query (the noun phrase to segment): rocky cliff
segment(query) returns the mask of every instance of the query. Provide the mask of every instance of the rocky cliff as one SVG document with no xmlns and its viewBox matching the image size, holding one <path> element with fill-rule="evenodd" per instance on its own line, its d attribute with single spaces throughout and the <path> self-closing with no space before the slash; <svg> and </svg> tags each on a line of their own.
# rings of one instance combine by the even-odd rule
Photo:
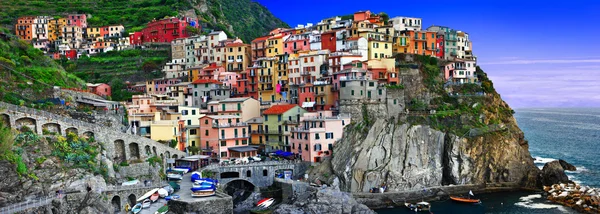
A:
<svg viewBox="0 0 600 214">
<path fill-rule="evenodd" d="M 387 89 L 388 99 L 399 99 L 400 105 L 394 106 L 364 102 L 354 106 L 341 106 L 342 113 L 351 113 L 354 122 L 345 128 L 344 137 L 335 144 L 331 162 L 332 174 L 339 178 L 341 188 L 346 191 L 355 192 L 366 192 L 385 183 L 390 191 L 414 190 L 429 187 L 454 184 L 517 183 L 524 187 L 538 187 L 539 169 L 535 166 L 528 150 L 528 144 L 512 115 L 513 111 L 493 89 L 493 85 L 484 72 L 477 67 L 477 75 L 482 84 L 451 85 L 443 83 L 440 69 L 445 63 L 429 57 L 398 55 L 396 59 L 401 80 L 403 86 Z M 332 176 L 325 178 L 321 176 L 323 181 L 332 180 Z M 325 168 L 330 166 L 323 164 Z"/>
</svg>

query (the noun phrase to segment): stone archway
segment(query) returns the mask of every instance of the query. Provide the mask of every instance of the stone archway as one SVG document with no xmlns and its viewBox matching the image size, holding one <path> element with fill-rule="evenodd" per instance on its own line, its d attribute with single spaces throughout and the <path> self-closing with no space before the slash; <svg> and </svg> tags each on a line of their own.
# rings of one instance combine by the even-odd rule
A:
<svg viewBox="0 0 600 214">
<path fill-rule="evenodd" d="M 61 129 L 60 124 L 56 123 L 47 123 L 42 125 L 43 134 L 56 134 L 61 135 Z"/>
<path fill-rule="evenodd" d="M 5 124 L 3 125 L 10 128 L 11 127 L 10 120 L 10 116 L 7 114 L 0 114 L 0 123 Z"/>
<path fill-rule="evenodd" d="M 152 156 L 152 152 L 149 145 L 146 145 L 144 148 L 144 149 L 146 156 Z"/>
<path fill-rule="evenodd" d="M 234 206 L 240 202 L 246 200 L 256 189 L 256 185 L 255 185 L 247 180 L 241 179 L 236 179 L 229 182 L 224 185 L 224 192 L 229 195 L 232 196 Z"/>
<path fill-rule="evenodd" d="M 69 127 L 71 128 L 67 128 L 65 132 L 68 136 L 69 133 L 72 133 L 76 135 L 78 135 L 78 129 L 74 127 Z"/>
<path fill-rule="evenodd" d="M 140 153 L 139 144 L 134 142 L 129 144 L 129 148 L 130 158 L 133 159 L 140 159 Z"/>
<path fill-rule="evenodd" d="M 36 120 L 32 118 L 26 117 L 22 117 L 24 118 L 20 118 L 15 121 L 15 128 L 19 129 L 20 130 L 24 127 L 26 127 L 32 131 L 32 132 L 37 133 L 36 122 Z"/>
<path fill-rule="evenodd" d="M 176 155 L 175 153 L 172 157 L 172 158 L 177 159 L 178 157 L 177 153 Z"/>
<path fill-rule="evenodd" d="M 124 141 L 119 139 L 114 141 L 114 146 L 115 150 L 114 159 L 115 163 L 117 163 L 126 162 L 127 160 L 125 146 Z"/>
<path fill-rule="evenodd" d="M 168 151 L 166 151 L 165 154 L 165 158 L 168 158 L 166 159 L 171 158 L 170 152 Z"/>
<path fill-rule="evenodd" d="M 83 137 L 87 139 L 91 138 L 95 138 L 95 136 L 93 132 L 91 131 L 87 131 L 83 133 Z"/>
<path fill-rule="evenodd" d="M 116 195 L 112 198 L 111 203 L 111 204 L 115 213 L 119 213 L 121 210 L 121 201 L 120 196 Z"/>
<path fill-rule="evenodd" d="M 137 198 L 135 194 L 130 194 L 128 197 L 128 202 L 131 208 L 132 207 L 136 204 L 136 202 Z"/>
</svg>

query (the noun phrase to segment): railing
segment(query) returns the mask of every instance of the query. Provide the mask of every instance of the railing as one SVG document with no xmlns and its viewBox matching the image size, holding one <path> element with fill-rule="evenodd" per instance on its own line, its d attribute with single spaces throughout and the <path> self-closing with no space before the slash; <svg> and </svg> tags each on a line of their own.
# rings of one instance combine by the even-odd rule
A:
<svg viewBox="0 0 600 214">
<path fill-rule="evenodd" d="M 248 126 L 248 124 L 244 122 L 239 122 L 241 123 L 222 123 L 224 124 L 213 123 L 212 126 L 214 128 L 218 128 L 235 127 L 244 127 Z"/>
<path fill-rule="evenodd" d="M 292 160 L 272 161 L 268 161 L 254 162 L 235 164 L 211 164 L 203 168 L 203 170 L 205 170 L 220 169 L 225 167 L 228 168 L 240 167 L 253 166 L 270 166 L 287 165 L 299 163 L 302 161 L 299 159 L 296 160 Z"/>
<path fill-rule="evenodd" d="M 341 78 L 340 76 L 340 81 L 356 80 L 366 80 L 368 79 L 364 76 L 342 76 Z"/>
<path fill-rule="evenodd" d="M 263 133 L 268 134 L 281 134 L 284 132 L 280 130 L 263 130 Z"/>
<path fill-rule="evenodd" d="M 247 138 L 250 136 L 247 134 L 240 134 L 242 135 L 226 136 L 220 136 L 219 139 L 220 140 L 237 139 L 243 138 Z"/>
<path fill-rule="evenodd" d="M 166 186 L 169 185 L 169 184 L 165 182 L 162 182 L 156 185 L 147 186 L 141 183 L 136 185 L 120 186 L 107 186 L 107 189 L 104 191 L 124 191 L 142 189 L 148 189 L 161 188 Z"/>
<path fill-rule="evenodd" d="M 33 208 L 41 207 L 50 204 L 53 200 L 59 198 L 56 196 L 47 196 L 45 197 L 39 198 L 32 201 L 27 201 L 15 204 L 13 204 L 9 206 L 0 208 L 0 213 L 4 214 L 5 213 L 9 214 L 16 213 Z"/>
</svg>

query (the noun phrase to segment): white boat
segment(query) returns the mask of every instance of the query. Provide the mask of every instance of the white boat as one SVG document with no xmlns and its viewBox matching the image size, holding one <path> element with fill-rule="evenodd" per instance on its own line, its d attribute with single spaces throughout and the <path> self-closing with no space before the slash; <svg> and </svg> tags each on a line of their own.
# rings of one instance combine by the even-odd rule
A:
<svg viewBox="0 0 600 214">
<path fill-rule="evenodd" d="M 139 180 L 135 179 L 136 180 L 133 180 L 125 182 L 122 183 L 122 186 L 126 186 L 135 185 L 139 183 Z"/>
<path fill-rule="evenodd" d="M 144 195 L 137 199 L 137 201 L 143 201 L 145 199 L 149 198 L 153 194 L 159 190 L 159 188 L 156 188 L 152 190 L 144 194 Z"/>
<path fill-rule="evenodd" d="M 194 191 L 196 192 L 192 192 L 191 195 L 193 197 L 206 197 L 213 196 L 217 193 L 214 191 Z"/>
<path fill-rule="evenodd" d="M 167 190 L 161 188 L 161 189 L 158 190 L 159 196 L 164 198 L 165 197 L 169 195 Z"/>
<path fill-rule="evenodd" d="M 131 212 L 135 214 L 140 213 L 140 212 L 142 209 L 142 205 L 143 204 L 140 203 L 136 204 L 133 208 L 132 206 Z"/>
<path fill-rule="evenodd" d="M 167 172 L 167 176 L 168 180 L 181 180 L 183 177 L 183 173 L 182 171 L 172 170 Z"/>
<path fill-rule="evenodd" d="M 151 202 L 150 199 L 145 199 L 142 203 L 142 208 L 149 208 L 151 206 Z"/>
<path fill-rule="evenodd" d="M 183 172 L 185 174 L 189 172 L 189 169 L 183 168 L 174 168 L 171 170 Z"/>
<path fill-rule="evenodd" d="M 262 208 L 266 209 L 267 208 L 273 204 L 275 200 L 272 198 L 267 198 L 260 200 L 257 204 L 257 208 Z"/>
<path fill-rule="evenodd" d="M 428 202 L 425 202 L 424 201 L 414 204 L 409 203 L 405 203 L 405 205 L 409 210 L 417 212 L 427 212 L 430 210 L 431 206 Z"/>
</svg>

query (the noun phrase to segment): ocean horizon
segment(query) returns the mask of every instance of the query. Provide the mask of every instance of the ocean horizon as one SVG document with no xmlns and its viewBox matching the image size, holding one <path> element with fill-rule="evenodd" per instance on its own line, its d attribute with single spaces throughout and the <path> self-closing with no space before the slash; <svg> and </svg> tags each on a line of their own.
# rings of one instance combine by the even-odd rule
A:
<svg viewBox="0 0 600 214">
<path fill-rule="evenodd" d="M 536 166 L 541 169 L 545 163 L 555 160 L 562 159 L 577 167 L 577 171 L 571 172 L 566 172 L 570 179 L 582 185 L 594 187 L 600 187 L 600 162 L 594 158 L 600 157 L 600 115 L 600 108 L 520 108 L 515 110 L 515 117 L 529 144 L 529 150 Z M 542 191 L 537 192 L 516 191 L 512 192 L 502 192 L 477 195 L 476 197 L 482 199 L 482 204 L 474 205 L 459 204 L 448 200 L 431 202 L 432 206 L 431 213 L 524 213 L 578 213 L 574 210 L 548 201 Z M 375 210 L 380 214 L 403 213 L 414 213 L 403 207 L 398 208 Z"/>
</svg>

